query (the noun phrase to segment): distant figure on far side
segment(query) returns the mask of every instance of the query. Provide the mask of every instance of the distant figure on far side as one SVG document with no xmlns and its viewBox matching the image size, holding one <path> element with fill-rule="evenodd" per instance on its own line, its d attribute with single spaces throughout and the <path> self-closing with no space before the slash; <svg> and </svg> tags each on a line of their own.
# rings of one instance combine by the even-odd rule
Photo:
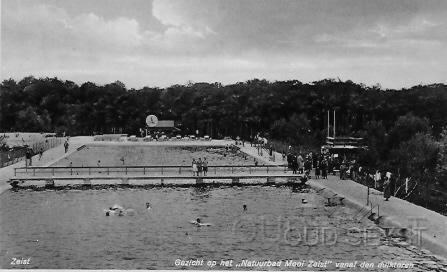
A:
<svg viewBox="0 0 447 272">
<path fill-rule="evenodd" d="M 66 140 L 64 144 L 65 152 L 66 154 L 68 151 L 69 144 L 67 140 Z"/>
<path fill-rule="evenodd" d="M 31 154 L 32 150 L 29 148 L 27 148 L 25 153 L 26 163 L 26 167 L 31 166 L 32 166 L 32 152 Z"/>
<path fill-rule="evenodd" d="M 383 184 L 383 194 L 386 202 L 387 201 L 388 201 L 391 195 L 391 188 L 390 183 L 391 173 L 389 172 L 387 172 L 385 178 L 385 180 Z"/>
</svg>

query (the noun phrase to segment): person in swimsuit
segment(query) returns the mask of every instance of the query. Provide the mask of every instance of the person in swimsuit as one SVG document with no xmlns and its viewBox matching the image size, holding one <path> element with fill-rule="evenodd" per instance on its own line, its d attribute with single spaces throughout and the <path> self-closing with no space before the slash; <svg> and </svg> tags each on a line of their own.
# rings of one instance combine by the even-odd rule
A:
<svg viewBox="0 0 447 272">
<path fill-rule="evenodd" d="M 197 166 L 198 176 L 200 176 L 202 172 L 203 168 L 203 163 L 200 157 L 197 162 Z"/>
<path fill-rule="evenodd" d="M 198 176 L 198 169 L 197 164 L 195 160 L 196 159 L 193 159 L 192 164 L 192 168 L 193 176 L 197 175 L 196 174 L 196 172 Z"/>
</svg>

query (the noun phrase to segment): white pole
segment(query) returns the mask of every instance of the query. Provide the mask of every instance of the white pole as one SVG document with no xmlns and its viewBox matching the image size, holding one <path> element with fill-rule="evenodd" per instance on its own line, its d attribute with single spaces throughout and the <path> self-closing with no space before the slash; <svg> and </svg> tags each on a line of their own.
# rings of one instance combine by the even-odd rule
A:
<svg viewBox="0 0 447 272">
<path fill-rule="evenodd" d="M 334 139 L 336 134 L 335 133 L 336 128 L 335 123 L 335 111 L 334 109 L 333 123 L 333 135 Z"/>
</svg>

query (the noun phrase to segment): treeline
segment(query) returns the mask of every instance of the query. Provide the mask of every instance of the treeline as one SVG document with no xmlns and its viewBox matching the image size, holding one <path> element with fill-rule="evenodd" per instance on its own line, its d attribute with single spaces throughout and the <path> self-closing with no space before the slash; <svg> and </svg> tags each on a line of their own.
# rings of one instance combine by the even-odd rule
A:
<svg viewBox="0 0 447 272">
<path fill-rule="evenodd" d="M 0 120 L 1 131 L 45 131 L 50 132 L 65 131 L 72 135 L 99 133 L 108 133 L 121 127 L 124 133 L 135 134 L 144 125 L 147 114 L 155 114 L 161 119 L 173 119 L 188 133 L 197 129 L 204 134 L 211 134 L 215 137 L 234 136 L 248 137 L 252 134 L 259 132 L 269 133 L 271 137 L 287 141 L 305 141 L 313 138 L 317 144 L 325 138 L 327 126 L 327 111 L 337 110 L 337 135 L 366 136 L 373 125 L 378 134 L 382 128 L 386 132 L 392 128 L 399 116 L 409 115 L 428 120 L 428 125 L 434 136 L 439 136 L 447 121 L 447 85 L 440 84 L 425 86 L 416 86 L 410 89 L 384 91 L 376 87 L 369 87 L 349 81 L 343 82 L 327 79 L 309 84 L 304 84 L 298 81 L 283 81 L 271 82 L 256 79 L 230 85 L 199 83 L 186 85 L 175 85 L 165 89 L 156 88 L 128 89 L 120 81 L 101 86 L 88 82 L 81 85 L 55 78 L 41 78 L 27 77 L 18 82 L 11 79 L 2 81 L 0 96 L 1 101 Z"/>
<path fill-rule="evenodd" d="M 164 89 L 156 88 L 128 89 L 120 81 L 102 86 L 89 82 L 80 85 L 55 78 L 41 78 L 27 77 L 17 82 L 11 78 L 1 83 L 0 100 L 0 131 L 53 132 L 65 132 L 69 135 L 90 135 L 94 133 L 120 132 L 138 135 L 139 128 L 144 127 L 147 114 L 155 114 L 161 119 L 175 120 L 185 134 L 193 134 L 198 129 L 201 135 L 207 134 L 215 138 L 226 136 L 239 136 L 247 139 L 260 132 L 269 138 L 295 145 L 318 147 L 324 142 L 327 132 L 327 111 L 336 111 L 336 135 L 364 137 L 369 148 L 368 153 L 363 156 L 365 162 L 372 165 L 399 163 L 408 159 L 405 155 L 411 156 L 416 150 L 411 147 L 415 144 L 430 146 L 431 141 L 436 142 L 439 151 L 443 130 L 447 125 L 447 84 L 422 85 L 400 90 L 383 90 L 377 86 L 370 87 L 350 81 L 343 82 L 331 79 L 327 79 L 307 84 L 295 80 L 270 82 L 256 79 L 224 86 L 219 83 L 200 83 L 172 86 Z M 401 166 L 399 171 L 414 171 L 413 167 L 427 168 L 421 165 Z M 440 154 L 437 150 L 436 163 L 439 167 Z M 421 156 L 427 156 L 427 150 L 419 150 Z"/>
</svg>

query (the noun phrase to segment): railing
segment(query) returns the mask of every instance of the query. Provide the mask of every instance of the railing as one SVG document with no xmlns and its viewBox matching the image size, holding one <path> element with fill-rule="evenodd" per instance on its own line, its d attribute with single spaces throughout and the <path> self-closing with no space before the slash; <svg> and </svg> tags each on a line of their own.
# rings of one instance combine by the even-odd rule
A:
<svg viewBox="0 0 447 272">
<path fill-rule="evenodd" d="M 168 174 L 176 173 L 180 174 L 192 173 L 192 167 L 188 166 L 168 165 L 160 166 L 155 166 L 68 166 L 40 167 L 22 167 L 14 169 L 14 175 L 26 174 L 35 176 L 41 174 L 50 174 L 54 176 L 63 174 L 68 175 L 82 175 L 103 174 L 107 175 L 119 173 L 127 175 L 130 174 L 141 174 L 145 175 L 154 174 Z M 212 173 L 217 174 L 218 172 L 229 173 L 235 173 L 246 172 L 250 174 L 255 173 L 265 172 L 265 173 L 282 171 L 287 172 L 287 165 L 217 165 L 213 166 L 208 166 L 208 173 Z"/>
</svg>

